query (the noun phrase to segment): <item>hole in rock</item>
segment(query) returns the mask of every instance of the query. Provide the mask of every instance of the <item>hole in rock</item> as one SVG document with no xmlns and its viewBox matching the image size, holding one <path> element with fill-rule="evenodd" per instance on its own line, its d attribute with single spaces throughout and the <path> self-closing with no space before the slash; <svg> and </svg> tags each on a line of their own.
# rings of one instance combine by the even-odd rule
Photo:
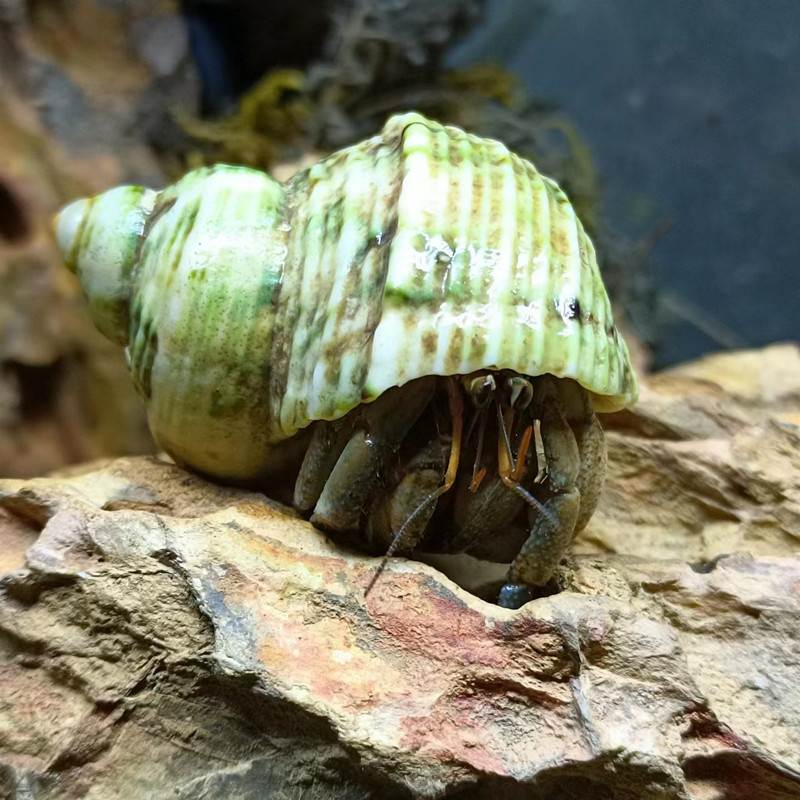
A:
<svg viewBox="0 0 800 800">
<path fill-rule="evenodd" d="M 712 559 L 689 563 L 689 567 L 696 573 L 704 574 L 711 573 L 718 566 L 718 562 L 723 558 L 726 557 L 726 554 L 722 554 L 712 558 Z"/>
<path fill-rule="evenodd" d="M 31 225 L 21 200 L 6 183 L 0 180 L 0 239 L 10 243 L 18 243 L 27 239 L 31 232 Z"/>
<path fill-rule="evenodd" d="M 63 370 L 63 362 L 57 361 L 51 364 L 43 365 L 32 365 L 9 361 L 7 366 L 15 373 L 18 382 L 20 398 L 20 409 L 23 419 L 28 422 L 39 419 L 51 413 L 57 399 L 57 394 L 60 386 Z"/>
</svg>

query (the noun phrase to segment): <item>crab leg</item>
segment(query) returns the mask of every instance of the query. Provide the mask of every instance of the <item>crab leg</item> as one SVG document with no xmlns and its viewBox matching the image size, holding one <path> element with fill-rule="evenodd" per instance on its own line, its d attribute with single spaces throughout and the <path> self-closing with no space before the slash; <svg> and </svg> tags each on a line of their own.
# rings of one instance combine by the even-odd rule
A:
<svg viewBox="0 0 800 800">
<path fill-rule="evenodd" d="M 358 530 L 363 512 L 375 490 L 382 480 L 383 472 L 402 440 L 430 402 L 437 379 L 432 377 L 422 379 L 384 393 L 379 399 L 365 407 L 365 429 L 358 429 L 351 436 L 338 459 L 316 503 L 311 520 L 312 524 L 338 531 Z"/>
<path fill-rule="evenodd" d="M 526 501 L 516 492 L 510 492 L 503 478 L 498 474 L 482 483 L 476 491 L 472 491 L 472 481 L 463 508 L 458 515 L 461 521 L 445 539 L 445 549 L 454 552 L 473 552 L 473 548 L 484 542 L 488 544 L 500 540 L 522 510 Z M 519 469 L 520 475 L 524 472 L 527 444 L 523 441 L 519 446 L 515 470 Z M 490 560 L 503 560 L 498 552 L 490 556 Z M 510 457 L 506 458 L 509 475 L 512 471 Z M 480 550 L 492 553 L 493 548 L 488 546 Z M 505 441 L 498 442 L 505 454 Z"/>
<path fill-rule="evenodd" d="M 577 483 L 581 465 L 580 454 L 575 436 L 566 419 L 555 384 L 549 380 L 538 382 L 542 436 L 548 467 L 547 487 L 552 494 L 533 519 L 529 535 L 510 567 L 506 583 L 501 590 L 498 603 L 503 607 L 517 608 L 532 598 L 531 588 L 545 585 L 552 576 L 574 533 L 581 505 L 581 498 Z M 508 475 L 507 484 L 511 484 L 508 459 L 498 452 L 499 475 Z"/>
<path fill-rule="evenodd" d="M 476 493 L 469 495 L 460 516 L 463 520 L 462 524 L 457 524 L 444 540 L 441 548 L 448 552 L 469 552 L 476 556 L 499 561 L 503 560 L 502 554 L 498 553 L 490 545 L 498 540 L 509 529 L 524 507 L 524 500 L 514 493 L 509 491 L 505 484 L 497 475 L 488 480 L 484 481 Z M 483 542 L 487 543 L 486 547 L 481 546 Z M 508 555 L 507 560 L 514 556 Z"/>
<path fill-rule="evenodd" d="M 583 530 L 597 507 L 604 482 L 607 462 L 607 454 L 603 429 L 594 413 L 590 411 L 588 418 L 584 423 L 574 427 L 580 456 L 580 468 L 575 482 L 580 493 L 580 510 L 575 527 L 575 533 Z"/>
<path fill-rule="evenodd" d="M 461 453 L 463 424 L 463 401 L 459 390 L 453 379 L 448 379 L 447 384 L 450 414 L 452 425 L 452 436 L 448 464 L 443 483 L 425 498 L 421 500 L 414 510 L 409 514 L 395 535 L 380 564 L 365 589 L 365 596 L 369 593 L 391 557 L 398 548 L 407 546 L 406 535 L 418 518 L 428 510 L 434 508 L 439 498 L 452 488 L 457 476 Z M 424 525 L 421 529 L 417 526 L 413 528 L 419 540 L 424 532 Z M 414 542 L 409 549 L 413 549 Z"/>
<path fill-rule="evenodd" d="M 438 438 L 428 443 L 405 467 L 405 473 L 398 483 L 380 498 L 371 511 L 367 527 L 367 536 L 371 549 L 383 552 L 391 545 L 395 532 L 401 528 L 421 504 L 441 486 L 446 466 L 442 444 Z M 405 531 L 402 544 L 396 547 L 396 552 L 410 552 L 418 544 L 435 509 L 435 505 L 429 503 L 423 512 L 418 513 Z"/>
<path fill-rule="evenodd" d="M 505 542 L 513 546 L 514 537 L 510 538 L 506 535 L 523 508 L 525 500 L 517 491 L 509 492 L 506 480 L 509 476 L 514 484 L 520 484 L 527 470 L 526 459 L 533 431 L 532 425 L 527 426 L 520 436 L 509 432 L 515 410 L 524 411 L 530 404 L 534 389 L 529 380 L 521 376 L 514 376 L 505 381 L 509 406 L 503 416 L 498 402 L 498 453 L 506 470 L 506 479 L 498 474 L 482 484 L 474 470 L 463 507 L 458 515 L 459 521 L 445 539 L 445 547 L 455 552 L 469 551 L 475 554 L 479 553 L 493 560 L 502 560 L 505 554 L 498 544 Z M 515 464 L 511 448 L 511 438 L 515 439 L 517 455 Z M 479 438 L 478 459 L 482 450 L 482 440 Z M 484 408 L 476 403 L 473 395 L 473 401 L 483 414 Z M 514 555 L 507 555 L 507 560 L 511 559 Z M 494 393 L 487 400 L 494 399 Z"/>
<path fill-rule="evenodd" d="M 295 483 L 293 504 L 296 509 L 304 514 L 310 512 L 315 506 L 333 469 L 352 435 L 354 420 L 353 415 L 348 415 L 342 419 L 331 422 L 320 422 L 314 430 Z"/>
<path fill-rule="evenodd" d="M 585 527 L 595 510 L 599 500 L 605 476 L 607 462 L 604 432 L 595 414 L 588 394 L 581 386 L 569 381 L 560 381 L 557 386 L 564 413 L 574 432 L 578 448 L 580 465 L 576 480 L 576 484 L 581 496 L 581 507 L 575 530 L 580 531 Z"/>
</svg>

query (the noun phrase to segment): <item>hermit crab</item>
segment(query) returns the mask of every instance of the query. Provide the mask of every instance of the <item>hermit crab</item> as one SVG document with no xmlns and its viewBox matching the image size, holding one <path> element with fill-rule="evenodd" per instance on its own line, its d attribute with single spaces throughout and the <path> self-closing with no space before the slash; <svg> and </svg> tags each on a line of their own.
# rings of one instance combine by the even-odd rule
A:
<svg viewBox="0 0 800 800">
<path fill-rule="evenodd" d="M 259 170 L 223 165 L 196 169 L 162 192 L 127 185 L 68 205 L 56 220 L 57 237 L 67 265 L 78 275 L 98 329 L 124 347 L 133 380 L 145 401 L 154 439 L 180 464 L 223 481 L 265 485 L 292 480 L 292 504 L 319 527 L 376 552 L 465 552 L 511 564 L 498 603 L 517 608 L 549 582 L 575 531 L 584 527 L 596 507 L 605 468 L 605 441 L 594 411 L 615 411 L 635 401 L 637 389 L 626 346 L 615 325 L 592 245 L 561 188 L 503 145 L 410 113 L 391 117 L 379 135 L 329 156 L 282 184 Z"/>
</svg>

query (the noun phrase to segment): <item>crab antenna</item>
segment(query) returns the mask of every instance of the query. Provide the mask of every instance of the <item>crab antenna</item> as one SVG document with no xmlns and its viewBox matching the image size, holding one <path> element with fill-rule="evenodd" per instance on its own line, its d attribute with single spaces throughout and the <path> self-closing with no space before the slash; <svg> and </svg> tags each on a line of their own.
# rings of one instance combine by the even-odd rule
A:
<svg viewBox="0 0 800 800">
<path fill-rule="evenodd" d="M 506 423 L 499 398 L 496 403 L 499 431 L 502 435 L 498 442 L 498 469 L 502 470 L 501 464 L 508 465 L 508 471 L 511 472 L 511 464 L 513 464 L 513 455 L 508 430 L 506 427 Z M 510 417 L 509 422 L 509 427 L 513 426 L 513 410 L 509 407 L 508 412 Z M 501 460 L 501 454 L 505 457 Z"/>
<path fill-rule="evenodd" d="M 425 498 L 406 519 L 393 538 L 385 554 L 370 580 L 364 592 L 364 598 L 368 595 L 387 565 L 389 560 L 394 554 L 398 548 L 409 525 L 424 509 L 437 500 L 446 490 L 443 485 Z"/>
<path fill-rule="evenodd" d="M 516 472 L 520 469 L 520 464 L 513 468 L 513 458 L 508 433 L 499 400 L 496 404 L 499 430 L 503 433 L 498 439 L 498 473 L 506 486 L 524 499 L 527 504 L 546 516 L 554 525 L 558 525 L 557 519 L 545 506 L 520 484 Z M 523 438 L 523 445 L 520 449 L 520 455 L 524 458 L 530 442 L 530 435 L 527 429 Z"/>
<path fill-rule="evenodd" d="M 530 443 L 533 430 L 533 426 L 529 425 L 525 429 L 518 451 L 516 464 L 511 474 L 512 480 L 519 482 L 525 470 L 525 462 Z"/>
<path fill-rule="evenodd" d="M 537 419 L 534 422 L 534 438 L 537 463 L 537 474 L 534 479 L 535 484 L 539 484 L 543 482 L 547 475 L 547 463 L 541 431 L 541 420 Z"/>
<path fill-rule="evenodd" d="M 449 379 L 447 383 L 449 399 L 449 404 L 452 420 L 452 439 L 448 465 L 443 484 L 425 498 L 406 519 L 393 538 L 385 554 L 365 590 L 364 597 L 368 595 L 387 565 L 388 561 L 400 545 L 402 539 L 410 524 L 423 510 L 436 501 L 451 488 L 455 481 L 460 458 L 463 424 L 463 405 L 461 396 L 453 380 Z"/>
<path fill-rule="evenodd" d="M 496 388 L 496 382 L 492 374 L 484 374 L 473 378 L 464 385 L 477 411 L 473 417 L 465 441 L 470 441 L 476 422 L 479 422 L 478 439 L 469 488 L 470 493 L 476 493 L 487 471 L 485 467 L 481 467 L 486 423 L 487 418 L 486 411 L 495 393 Z"/>
<path fill-rule="evenodd" d="M 474 494 L 478 489 L 486 473 L 486 468 L 480 468 L 480 463 L 482 459 L 486 420 L 485 409 L 480 409 L 480 424 L 478 434 L 478 439 L 475 459 L 472 472 L 472 479 L 469 487 L 469 491 Z"/>
<path fill-rule="evenodd" d="M 467 443 L 469 442 L 475 429 L 476 424 L 481 417 L 483 409 L 476 409 L 474 414 L 471 419 L 465 435 L 464 436 L 464 442 Z"/>
</svg>

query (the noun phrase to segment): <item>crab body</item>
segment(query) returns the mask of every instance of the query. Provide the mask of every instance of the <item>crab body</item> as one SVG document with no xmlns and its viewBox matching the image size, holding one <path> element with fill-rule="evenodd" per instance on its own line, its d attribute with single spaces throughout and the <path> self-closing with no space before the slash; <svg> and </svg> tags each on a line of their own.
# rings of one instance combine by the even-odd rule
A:
<svg viewBox="0 0 800 800">
<path fill-rule="evenodd" d="M 355 532 L 377 545 L 389 539 L 403 513 L 414 515 L 403 532 L 402 550 L 424 542 L 445 549 L 475 547 L 483 507 L 490 510 L 498 539 L 502 527 L 559 542 L 544 571 L 551 573 L 572 533 L 589 516 L 602 466 L 602 437 L 592 411 L 618 409 L 634 401 L 637 387 L 624 342 L 617 332 L 591 244 L 563 191 L 499 142 L 479 138 L 411 113 L 390 118 L 380 135 L 328 157 L 282 184 L 260 171 L 223 165 L 195 170 L 162 192 L 124 186 L 64 208 L 56 228 L 66 263 L 78 274 L 99 330 L 124 345 L 134 382 L 146 401 L 150 427 L 158 443 L 180 463 L 218 479 L 237 482 L 273 481 L 297 473 L 292 501 L 320 527 Z M 531 513 L 559 533 L 544 533 L 523 519 L 532 507 L 508 481 L 551 509 Z M 513 584 L 538 585 L 525 570 Z M 426 502 L 445 482 L 449 490 Z M 590 481 L 582 464 L 592 462 Z"/>
</svg>

